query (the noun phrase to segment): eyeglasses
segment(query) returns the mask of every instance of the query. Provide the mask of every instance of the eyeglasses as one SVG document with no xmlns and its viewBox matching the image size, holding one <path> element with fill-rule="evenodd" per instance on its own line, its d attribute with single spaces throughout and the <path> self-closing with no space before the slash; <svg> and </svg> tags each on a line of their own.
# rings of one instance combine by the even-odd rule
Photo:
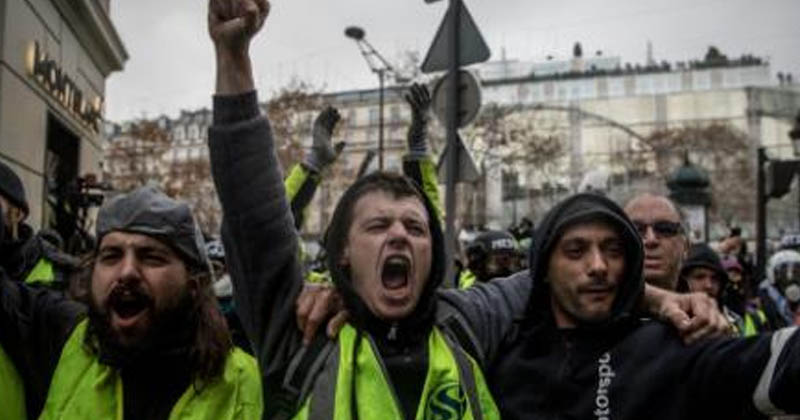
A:
<svg viewBox="0 0 800 420">
<path fill-rule="evenodd" d="M 652 228 L 653 231 L 656 237 L 661 238 L 669 238 L 677 235 L 683 233 L 683 227 L 679 222 L 675 222 L 662 220 L 660 221 L 656 221 L 652 223 L 633 222 L 634 225 L 640 236 L 645 237 L 647 233 L 648 228 Z"/>
</svg>

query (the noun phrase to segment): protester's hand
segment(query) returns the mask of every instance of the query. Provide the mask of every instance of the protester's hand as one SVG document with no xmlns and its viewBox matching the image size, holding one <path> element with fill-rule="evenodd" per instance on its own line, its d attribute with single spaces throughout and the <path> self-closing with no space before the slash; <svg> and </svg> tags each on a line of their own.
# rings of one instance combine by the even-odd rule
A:
<svg viewBox="0 0 800 420">
<path fill-rule="evenodd" d="M 690 344 L 702 338 L 721 337 L 735 335 L 736 330 L 720 311 L 715 300 L 702 293 L 680 294 L 664 291 L 665 295 L 660 305 L 660 309 L 656 313 L 659 318 L 674 325 L 686 344 Z"/>
<path fill-rule="evenodd" d="M 208 19 L 208 29 L 215 47 L 217 72 L 216 81 L 216 93 L 220 95 L 232 95 L 245 93 L 255 89 L 249 52 L 250 41 L 263 25 L 270 11 L 270 3 L 266 0 L 209 0 Z"/>
<path fill-rule="evenodd" d="M 304 287 L 296 301 L 296 314 L 298 326 L 302 333 L 304 345 L 308 345 L 311 341 L 322 323 L 331 316 L 327 326 L 327 334 L 330 338 L 334 338 L 349 318 L 349 314 L 344 308 L 341 296 L 331 284 L 315 284 L 307 283 Z"/>
<path fill-rule="evenodd" d="M 212 39 L 218 49 L 223 48 L 232 52 L 246 53 L 251 39 L 262 28 L 270 9 L 270 3 L 266 0 L 209 0 L 208 21 L 209 32 Z"/>
<path fill-rule="evenodd" d="M 426 85 L 422 84 L 414 83 L 404 97 L 410 106 L 412 117 L 412 122 L 407 134 L 408 149 L 410 153 L 423 154 L 427 153 L 427 135 L 428 113 L 432 102 L 430 93 Z"/>
<path fill-rule="evenodd" d="M 314 123 L 312 131 L 312 138 L 313 142 L 311 151 L 304 161 L 311 169 L 319 172 L 329 165 L 334 162 L 344 146 L 342 142 L 338 143 L 334 146 L 331 141 L 332 135 L 336 125 L 341 120 L 341 116 L 336 108 L 328 106 L 318 115 Z"/>
</svg>

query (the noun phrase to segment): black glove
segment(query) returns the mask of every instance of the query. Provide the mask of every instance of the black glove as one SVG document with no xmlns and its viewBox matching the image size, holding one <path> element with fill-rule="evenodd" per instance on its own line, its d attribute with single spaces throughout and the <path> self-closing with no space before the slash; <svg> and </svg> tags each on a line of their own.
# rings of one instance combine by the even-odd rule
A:
<svg viewBox="0 0 800 420">
<path fill-rule="evenodd" d="M 334 128 L 341 118 L 340 114 L 336 108 L 328 106 L 318 115 L 314 123 L 312 131 L 312 147 L 310 153 L 304 158 L 304 164 L 310 169 L 319 172 L 336 160 L 338 154 L 341 150 L 341 146 L 336 145 L 339 150 L 335 150 L 332 144 L 331 139 Z"/>
<path fill-rule="evenodd" d="M 413 155 L 425 155 L 427 152 L 427 135 L 428 113 L 432 102 L 430 93 L 426 85 L 422 84 L 414 83 L 404 97 L 411 107 L 412 121 L 407 134 L 407 141 L 409 153 Z"/>
</svg>

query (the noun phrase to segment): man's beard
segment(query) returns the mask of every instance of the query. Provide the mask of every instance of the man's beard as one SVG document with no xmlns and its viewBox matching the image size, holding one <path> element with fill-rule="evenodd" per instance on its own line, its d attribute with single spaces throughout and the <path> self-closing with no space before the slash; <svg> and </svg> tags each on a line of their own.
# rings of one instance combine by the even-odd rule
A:
<svg viewBox="0 0 800 420">
<path fill-rule="evenodd" d="M 89 321 L 86 342 L 96 350 L 102 363 L 119 368 L 145 363 L 149 364 L 167 362 L 186 355 L 192 346 L 196 327 L 193 296 L 184 289 L 171 306 L 157 310 L 151 304 L 152 320 L 146 333 L 134 342 L 126 345 L 122 343 L 119 333 L 115 332 L 111 324 L 111 313 L 107 302 L 105 309 L 100 307 L 94 298 L 90 299 L 88 314 Z"/>
</svg>

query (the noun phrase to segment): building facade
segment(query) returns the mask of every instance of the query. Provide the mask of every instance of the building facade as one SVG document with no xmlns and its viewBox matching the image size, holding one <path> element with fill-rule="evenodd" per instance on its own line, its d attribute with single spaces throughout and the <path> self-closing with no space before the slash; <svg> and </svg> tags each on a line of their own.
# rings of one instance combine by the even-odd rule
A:
<svg viewBox="0 0 800 420">
<path fill-rule="evenodd" d="M 458 226 L 485 226 L 503 228 L 518 222 L 524 215 L 536 221 L 556 200 L 589 184 L 598 183 L 619 203 L 644 190 L 668 193 L 664 178 L 687 157 L 705 168 L 718 182 L 713 204 L 712 239 L 731 225 L 743 226 L 746 234 L 752 234 L 755 202 L 755 160 L 757 147 L 764 146 L 772 158 L 792 158 L 792 149 L 787 133 L 800 106 L 800 86 L 787 74 L 775 79 L 768 62 L 752 55 L 729 59 L 711 47 L 702 59 L 680 63 L 656 62 L 650 57 L 644 65 L 626 64 L 616 57 L 584 57 L 577 46 L 571 58 L 540 63 L 507 60 L 485 63 L 472 68 L 482 81 L 482 110 L 476 121 L 460 132 L 482 173 L 480 181 L 459 186 Z M 321 238 L 338 198 L 365 164 L 369 170 L 377 169 L 378 158 L 369 159 L 377 151 L 380 108 L 378 89 L 369 89 L 321 94 L 313 104 L 281 111 L 287 121 L 273 121 L 273 129 L 289 139 L 278 139 L 279 154 L 292 143 L 304 151 L 311 147 L 310 129 L 317 112 L 327 103 L 338 108 L 343 118 L 335 134 L 335 140 L 348 142 L 335 165 L 326 173 L 307 214 L 303 233 L 309 238 Z M 384 94 L 384 170 L 400 171 L 406 147 L 406 132 L 411 120 L 410 109 L 403 98 L 404 86 L 389 86 Z M 171 147 L 159 160 L 169 168 L 182 159 L 208 161 L 204 138 L 209 119 L 185 112 L 176 121 L 161 123 L 171 132 Z M 783 203 L 772 203 L 771 226 L 773 230 L 798 227 L 797 194 Z M 441 124 L 431 116 L 430 151 L 437 158 L 443 149 L 445 134 Z M 284 156 L 283 164 L 287 167 L 301 159 L 302 153 Z M 270 103 L 264 103 L 264 112 L 270 110 Z"/>
<path fill-rule="evenodd" d="M 47 226 L 68 237 L 75 228 L 74 201 L 70 198 L 77 189 L 79 177 L 100 173 L 103 154 L 103 114 L 106 78 L 113 72 L 122 70 L 128 54 L 109 16 L 109 0 L 0 0 L 0 159 L 18 173 L 26 189 L 30 210 L 27 221 L 36 228 Z"/>
</svg>

